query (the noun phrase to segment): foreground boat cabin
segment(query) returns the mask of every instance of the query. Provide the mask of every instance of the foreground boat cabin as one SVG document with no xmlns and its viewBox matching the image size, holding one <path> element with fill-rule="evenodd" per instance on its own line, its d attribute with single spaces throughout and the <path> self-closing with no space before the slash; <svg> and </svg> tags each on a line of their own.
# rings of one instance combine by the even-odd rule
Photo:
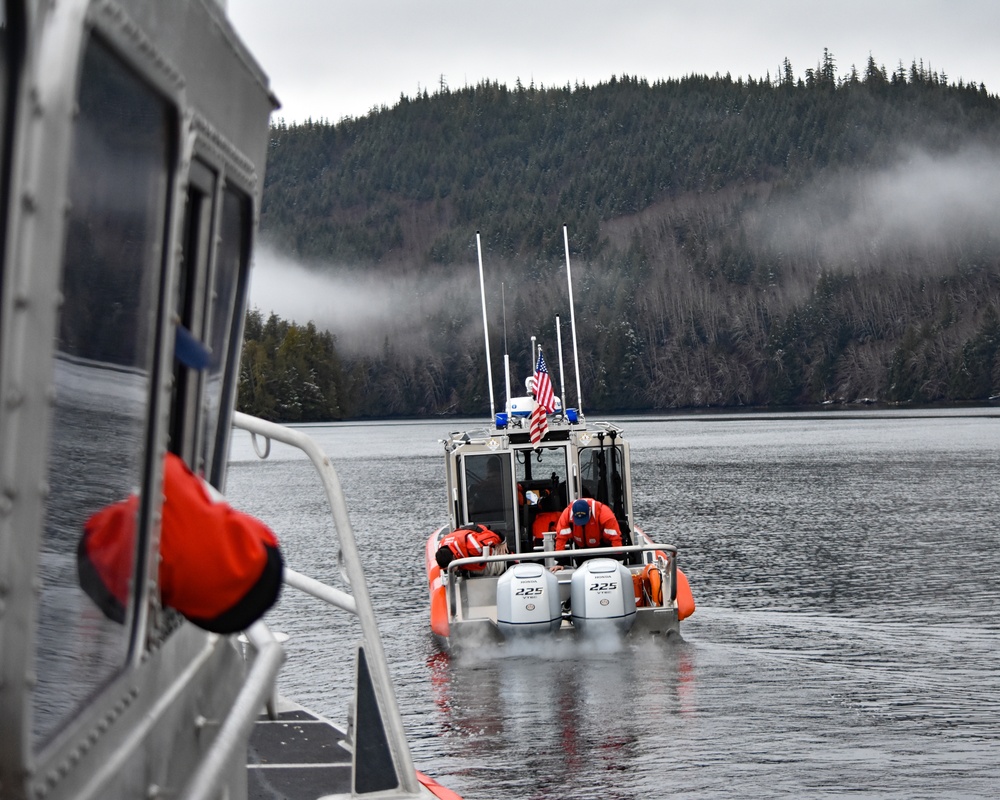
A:
<svg viewBox="0 0 1000 800">
<path fill-rule="evenodd" d="M 414 769 L 344 500 L 328 458 L 303 434 L 235 413 L 241 345 L 274 98 L 265 74 L 230 26 L 222 0 L 0 0 L 0 427 L 0 799 L 5 800 L 114 800 L 121 798 L 212 800 L 299 796 L 276 781 L 274 740 L 280 736 L 289 784 L 311 777 L 309 797 L 454 798 Z M 351 593 L 333 589 L 282 566 L 270 537 L 234 536 L 236 512 L 224 502 L 231 429 L 235 426 L 306 451 L 326 488 Z M 284 579 L 284 587 L 305 591 L 359 618 L 360 642 L 329 654 L 353 664 L 357 678 L 351 719 L 344 732 L 310 716 L 311 749 L 285 734 L 274 685 L 287 652 L 261 617 Z M 269 591 L 259 604 L 253 591 L 266 574 Z"/>
</svg>

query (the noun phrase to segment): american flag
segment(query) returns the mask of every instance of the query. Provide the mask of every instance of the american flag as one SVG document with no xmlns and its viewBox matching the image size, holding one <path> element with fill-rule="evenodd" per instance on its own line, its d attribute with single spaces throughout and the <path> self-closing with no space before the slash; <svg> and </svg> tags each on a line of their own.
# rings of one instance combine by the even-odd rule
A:
<svg viewBox="0 0 1000 800">
<path fill-rule="evenodd" d="M 538 444 L 548 431 L 547 414 L 555 410 L 555 400 L 550 377 L 541 350 L 539 350 L 534 377 L 533 388 L 535 399 L 535 406 L 531 414 L 529 431 L 531 444 Z"/>
</svg>

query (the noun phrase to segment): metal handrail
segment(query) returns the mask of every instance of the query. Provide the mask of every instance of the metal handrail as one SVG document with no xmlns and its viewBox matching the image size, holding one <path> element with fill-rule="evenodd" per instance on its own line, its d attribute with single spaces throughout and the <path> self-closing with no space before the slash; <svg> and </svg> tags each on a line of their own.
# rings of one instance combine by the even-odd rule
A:
<svg viewBox="0 0 1000 800">
<path fill-rule="evenodd" d="M 286 566 L 284 572 L 285 583 L 333 606 L 350 613 L 357 615 L 357 604 L 354 596 L 290 569 Z"/>
<path fill-rule="evenodd" d="M 533 561 L 546 558 L 565 559 L 575 558 L 581 556 L 596 556 L 614 554 L 653 551 L 666 551 L 676 558 L 677 552 L 677 546 L 653 543 L 646 545 L 634 545 L 615 547 L 584 548 L 568 550 L 536 551 L 529 553 L 510 553 L 497 555 L 461 558 L 452 560 L 448 565 L 448 572 L 467 565 L 496 562 Z"/>
<path fill-rule="evenodd" d="M 236 759 L 246 757 L 243 752 L 260 709 L 271 695 L 280 668 L 285 658 L 285 650 L 262 621 L 256 621 L 246 632 L 247 639 L 256 651 L 252 666 L 230 710 L 211 745 L 180 796 L 187 800 L 210 800 L 217 797 L 230 773 L 229 769 Z"/>
<path fill-rule="evenodd" d="M 290 570 L 286 570 L 286 580 L 288 584 L 314 595 L 338 607 L 356 614 L 359 620 L 369 669 L 391 752 L 397 769 L 401 790 L 418 795 L 420 788 L 390 676 L 383 646 L 341 484 L 332 463 L 312 438 L 298 431 L 239 412 L 234 412 L 233 427 L 295 447 L 307 455 L 318 472 L 327 496 L 340 545 L 343 565 L 353 594 L 345 593 Z"/>
</svg>

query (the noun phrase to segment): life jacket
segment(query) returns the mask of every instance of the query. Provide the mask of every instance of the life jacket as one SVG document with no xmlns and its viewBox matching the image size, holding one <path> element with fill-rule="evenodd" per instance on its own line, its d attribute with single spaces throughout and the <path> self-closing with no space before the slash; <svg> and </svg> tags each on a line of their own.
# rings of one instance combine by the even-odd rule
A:
<svg viewBox="0 0 1000 800">
<path fill-rule="evenodd" d="M 283 562 L 276 537 L 264 523 L 227 505 L 216 492 L 191 472 L 179 457 L 168 453 L 164 465 L 158 581 L 162 604 L 174 608 L 199 627 L 218 633 L 231 633 L 243 630 L 270 609 L 280 593 L 283 576 Z M 87 520 L 78 548 L 78 570 L 81 586 L 109 618 L 123 623 L 133 574 L 135 528 L 140 499 L 134 494 L 127 499 L 102 508 Z"/>
<path fill-rule="evenodd" d="M 504 540 L 501 535 L 480 524 L 471 524 L 457 529 L 443 536 L 439 543 L 439 548 L 446 547 L 451 551 L 456 559 L 461 558 L 477 557 L 486 555 L 485 548 L 498 546 Z M 465 569 L 476 572 L 482 571 L 486 567 L 485 563 L 467 565 Z"/>
</svg>

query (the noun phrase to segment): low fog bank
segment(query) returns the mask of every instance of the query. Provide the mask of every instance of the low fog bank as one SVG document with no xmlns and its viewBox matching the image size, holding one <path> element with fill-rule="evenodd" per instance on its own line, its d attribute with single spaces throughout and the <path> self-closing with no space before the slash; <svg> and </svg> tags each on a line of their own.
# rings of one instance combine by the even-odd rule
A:
<svg viewBox="0 0 1000 800">
<path fill-rule="evenodd" d="M 250 307 L 259 309 L 266 319 L 271 313 L 300 325 L 313 322 L 319 330 L 328 330 L 337 337 L 339 351 L 348 355 L 368 355 L 380 352 L 387 337 L 396 349 L 424 349 L 429 338 L 438 333 L 429 323 L 436 319 L 450 328 L 463 329 L 476 318 L 479 307 L 478 279 L 473 269 L 466 275 L 426 273 L 420 276 L 390 277 L 374 271 L 367 273 L 334 265 L 306 265 L 278 251 L 269 242 L 261 241 L 256 249 L 250 289 Z"/>
<path fill-rule="evenodd" d="M 983 249 L 1000 250 L 1000 226 L 997 219 L 1000 206 L 1000 153 L 978 147 L 963 149 L 952 154 L 932 154 L 916 150 L 903 150 L 894 166 L 875 173 L 852 173 L 826 177 L 769 204 L 749 220 L 757 245 L 774 254 L 809 258 L 824 266 L 854 269 L 885 265 L 883 260 L 910 253 L 921 254 L 920 261 L 935 254 Z"/>
</svg>

